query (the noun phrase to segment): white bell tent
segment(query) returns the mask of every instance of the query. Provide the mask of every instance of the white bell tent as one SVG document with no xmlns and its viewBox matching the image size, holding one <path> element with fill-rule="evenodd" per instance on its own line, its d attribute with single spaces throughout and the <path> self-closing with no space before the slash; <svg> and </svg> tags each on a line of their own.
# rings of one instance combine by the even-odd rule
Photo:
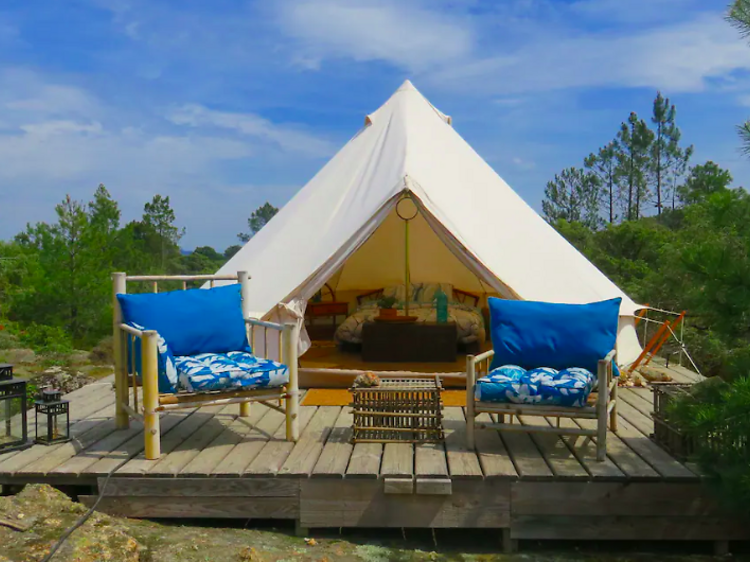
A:
<svg viewBox="0 0 750 562">
<path fill-rule="evenodd" d="M 250 275 L 250 310 L 260 317 L 271 317 L 279 304 L 300 319 L 307 301 L 327 282 L 336 292 L 372 290 L 404 282 L 404 222 L 396 215 L 396 205 L 408 193 L 419 213 L 411 223 L 409 236 L 410 274 L 412 282 L 441 282 L 485 296 L 579 304 L 622 296 L 620 328 L 618 338 L 618 363 L 629 364 L 640 352 L 633 316 L 639 307 L 520 198 L 452 127 L 450 118 L 432 106 L 408 80 L 379 109 L 365 118 L 365 126 L 289 201 L 274 218 L 219 270 L 219 274 L 246 270 Z"/>
</svg>

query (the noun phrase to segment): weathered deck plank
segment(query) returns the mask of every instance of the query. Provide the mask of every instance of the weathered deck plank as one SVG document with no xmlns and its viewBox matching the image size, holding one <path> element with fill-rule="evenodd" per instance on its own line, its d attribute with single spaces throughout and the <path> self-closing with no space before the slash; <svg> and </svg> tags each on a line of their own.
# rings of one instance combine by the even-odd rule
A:
<svg viewBox="0 0 750 562">
<path fill-rule="evenodd" d="M 267 442 L 256 457 L 245 470 L 244 475 L 255 477 L 262 477 L 275 476 L 281 468 L 296 444 L 286 441 L 286 430 L 283 423 L 274 434 L 273 438 Z M 303 433 L 308 423 L 317 410 L 317 407 L 311 406 L 304 406 L 300 408 L 299 417 L 299 424 L 300 436 Z"/>
<path fill-rule="evenodd" d="M 639 431 L 625 419 L 619 421 L 618 434 L 623 441 L 635 451 L 652 467 L 664 478 L 675 479 L 687 479 L 691 480 L 696 478 L 695 474 L 671 456 L 654 442 Z"/>
<path fill-rule="evenodd" d="M 636 480 L 654 479 L 659 478 L 659 474 L 637 454 L 621 440 L 618 435 L 608 432 L 607 437 L 607 455 L 617 466 L 622 471 L 630 478 Z M 596 429 L 596 420 L 576 419 L 575 423 L 581 427 L 588 429 Z M 623 421 L 621 417 L 618 417 L 618 424 Z M 592 442 L 596 443 L 596 439 L 592 438 Z"/>
<path fill-rule="evenodd" d="M 218 408 L 213 411 L 213 415 L 190 436 L 182 442 L 169 453 L 161 457 L 151 468 L 147 474 L 151 476 L 174 477 L 212 441 L 227 427 L 236 419 L 236 405 L 228 405 L 211 408 Z"/>
<path fill-rule="evenodd" d="M 67 443 L 48 446 L 40 445 L 19 452 L 12 457 L 0 456 L 0 474 L 12 475 L 17 472 L 23 471 L 32 463 L 44 457 L 47 465 L 46 459 L 55 456 L 58 465 L 91 444 L 84 445 L 81 439 L 86 433 L 107 422 L 114 414 L 114 404 L 111 403 L 93 414 L 88 418 L 80 420 L 71 426 L 71 442 Z M 109 431 L 114 431 L 113 425 Z M 33 470 L 38 473 L 38 467 Z"/>
<path fill-rule="evenodd" d="M 617 410 L 619 417 L 628 421 L 631 425 L 636 427 L 640 432 L 647 436 L 651 435 L 653 432 L 653 421 L 649 415 L 645 414 L 625 401 L 619 401 Z"/>
<path fill-rule="evenodd" d="M 518 432 L 509 431 L 502 433 L 502 438 L 521 479 L 538 479 L 553 478 L 553 473 L 529 434 Z"/>
<path fill-rule="evenodd" d="M 477 454 L 474 450 L 469 450 L 466 446 L 466 422 L 463 409 L 459 407 L 447 407 L 444 411 L 445 444 L 449 471 L 452 478 L 457 479 L 481 479 L 483 475 Z"/>
<path fill-rule="evenodd" d="M 246 418 L 238 417 L 229 425 L 210 443 L 179 472 L 179 477 L 205 476 L 211 473 L 243 438 L 245 434 L 249 433 L 254 425 L 270 410 L 266 406 L 256 405 L 250 412 L 250 416 Z"/>
<path fill-rule="evenodd" d="M 352 412 L 350 408 L 344 406 L 338 415 L 319 458 L 312 471 L 312 477 L 334 477 L 343 478 L 346 472 L 350 457 L 352 454 L 353 446 L 350 441 L 352 436 Z"/>
<path fill-rule="evenodd" d="M 449 476 L 446 451 L 443 443 L 423 443 L 415 445 L 415 474 L 418 477 L 435 478 L 446 478 Z"/>
<path fill-rule="evenodd" d="M 127 441 L 105 454 L 100 459 L 84 469 L 81 473 L 87 475 L 99 476 L 108 474 L 114 471 L 136 455 L 144 450 L 145 444 L 142 432 L 138 432 Z M 161 417 L 160 424 L 161 432 L 169 432 L 172 428 L 186 419 L 190 412 L 171 412 Z"/>
<path fill-rule="evenodd" d="M 593 480 L 599 480 L 626 479 L 626 475 L 618 468 L 608 456 L 605 460 L 600 462 L 596 460 L 596 442 L 590 436 L 576 435 L 568 435 L 562 437 L 563 440 L 590 475 Z M 560 418 L 560 426 L 566 428 L 577 428 L 579 427 L 572 419 L 566 418 Z M 556 423 L 556 420 L 548 419 L 549 424 Z"/>
<path fill-rule="evenodd" d="M 653 398 L 650 390 L 646 389 L 637 390 L 634 388 L 618 388 L 618 399 L 621 399 L 642 412 L 646 417 L 650 418 L 653 411 Z"/>
<path fill-rule="evenodd" d="M 278 476 L 293 477 L 309 476 L 314 468 L 323 450 L 325 443 L 342 408 L 335 406 L 321 406 L 307 425 L 300 438 L 279 470 Z"/>
<path fill-rule="evenodd" d="M 409 477 L 413 476 L 414 464 L 414 446 L 410 443 L 387 443 L 384 447 L 384 451 L 381 472 L 382 476 L 397 477 Z"/>
<path fill-rule="evenodd" d="M 80 475 L 87 468 L 109 453 L 122 445 L 129 440 L 141 434 L 143 427 L 142 422 L 132 419 L 129 429 L 118 430 L 116 429 L 103 438 L 75 456 L 64 462 L 55 468 L 50 470 L 48 474 L 57 476 L 64 475 Z"/>
<path fill-rule="evenodd" d="M 213 475 L 222 477 L 241 476 L 246 469 L 273 435 L 285 424 L 285 415 L 278 411 L 269 409 L 260 420 L 225 457 L 212 472 Z"/>
<path fill-rule="evenodd" d="M 380 468 L 383 451 L 383 445 L 379 443 L 357 443 L 354 446 L 346 473 L 346 477 L 363 478 L 377 478 L 380 473 Z"/>
<path fill-rule="evenodd" d="M 558 434 L 537 432 L 530 435 L 555 477 L 573 480 L 585 480 L 589 478 L 589 474 Z M 519 416 L 519 421 L 524 425 L 546 426 L 551 427 L 546 418 L 537 416 Z"/>
<path fill-rule="evenodd" d="M 485 478 L 504 478 L 515 479 L 519 476 L 514 465 L 499 434 L 496 430 L 484 428 L 475 430 L 475 443 L 478 454 L 480 464 Z M 484 413 L 476 417 L 477 422 L 482 423 L 492 423 L 488 414 Z"/>
<path fill-rule="evenodd" d="M 161 459 L 147 460 L 144 453 L 140 453 L 118 468 L 116 472 L 117 476 L 137 476 L 146 474 L 152 470 L 156 465 L 196 432 L 213 417 L 214 413 L 220 410 L 221 406 L 213 406 L 194 411 L 186 419 L 161 437 Z"/>
</svg>

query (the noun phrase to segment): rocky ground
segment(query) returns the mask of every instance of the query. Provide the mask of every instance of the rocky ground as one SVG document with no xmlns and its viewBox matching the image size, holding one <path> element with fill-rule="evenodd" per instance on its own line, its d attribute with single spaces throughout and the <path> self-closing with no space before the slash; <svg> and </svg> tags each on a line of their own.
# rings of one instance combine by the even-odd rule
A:
<svg viewBox="0 0 750 562">
<path fill-rule="evenodd" d="M 706 562 L 714 559 L 708 555 L 692 554 L 681 545 L 650 547 L 659 550 L 648 554 L 637 553 L 638 546 L 631 544 L 623 554 L 611 552 L 626 547 L 609 544 L 596 548 L 589 545 L 585 551 L 570 545 L 553 545 L 541 550 L 539 545 L 524 545 L 524 553 L 508 556 L 499 554 L 499 536 L 495 531 L 454 532 L 440 531 L 433 537 L 429 530 L 409 531 L 403 536 L 399 530 L 375 530 L 364 533 L 318 534 L 306 538 L 294 537 L 291 528 L 281 529 L 262 527 L 246 528 L 246 522 L 159 522 L 124 519 L 95 512 L 86 522 L 74 532 L 52 560 L 60 562 L 257 562 L 316 561 L 388 562 L 392 561 L 527 562 L 647 562 L 689 560 L 695 562 Z M 0 497 L 0 562 L 40 562 L 60 536 L 88 510 L 64 494 L 46 485 L 32 485 L 13 496 Z"/>
<path fill-rule="evenodd" d="M 31 401 L 35 393 L 45 387 L 49 387 L 61 390 L 65 393 L 71 392 L 98 379 L 112 374 L 113 370 L 112 366 L 107 363 L 108 357 L 102 358 L 88 351 L 75 351 L 63 354 L 39 354 L 30 349 L 20 348 L 14 348 L 0 349 L 0 363 L 11 363 L 14 367 L 14 376 L 27 379 L 29 383 L 29 397 Z"/>
</svg>

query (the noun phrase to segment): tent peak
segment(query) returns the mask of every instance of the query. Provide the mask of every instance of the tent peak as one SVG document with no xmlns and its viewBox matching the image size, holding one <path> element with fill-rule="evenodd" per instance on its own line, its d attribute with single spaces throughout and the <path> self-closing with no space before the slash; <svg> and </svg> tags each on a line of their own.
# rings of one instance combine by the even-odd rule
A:
<svg viewBox="0 0 750 562">
<path fill-rule="evenodd" d="M 407 78 L 397 90 L 398 91 L 418 91 L 411 81 Z"/>
</svg>

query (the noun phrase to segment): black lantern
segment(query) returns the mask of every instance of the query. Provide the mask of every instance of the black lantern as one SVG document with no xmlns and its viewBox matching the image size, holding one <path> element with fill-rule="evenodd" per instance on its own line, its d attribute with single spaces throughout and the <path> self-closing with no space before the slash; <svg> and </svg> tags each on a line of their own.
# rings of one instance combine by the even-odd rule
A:
<svg viewBox="0 0 750 562">
<path fill-rule="evenodd" d="M 44 389 L 39 399 L 35 401 L 36 419 L 36 429 L 35 442 L 46 445 L 70 441 L 69 400 L 62 400 L 62 392 L 58 390 Z"/>
<path fill-rule="evenodd" d="M 26 380 L 13 378 L 13 366 L 9 364 L 0 364 L 0 453 L 26 448 L 32 444 L 28 442 L 26 405 L 27 399 Z"/>
</svg>

